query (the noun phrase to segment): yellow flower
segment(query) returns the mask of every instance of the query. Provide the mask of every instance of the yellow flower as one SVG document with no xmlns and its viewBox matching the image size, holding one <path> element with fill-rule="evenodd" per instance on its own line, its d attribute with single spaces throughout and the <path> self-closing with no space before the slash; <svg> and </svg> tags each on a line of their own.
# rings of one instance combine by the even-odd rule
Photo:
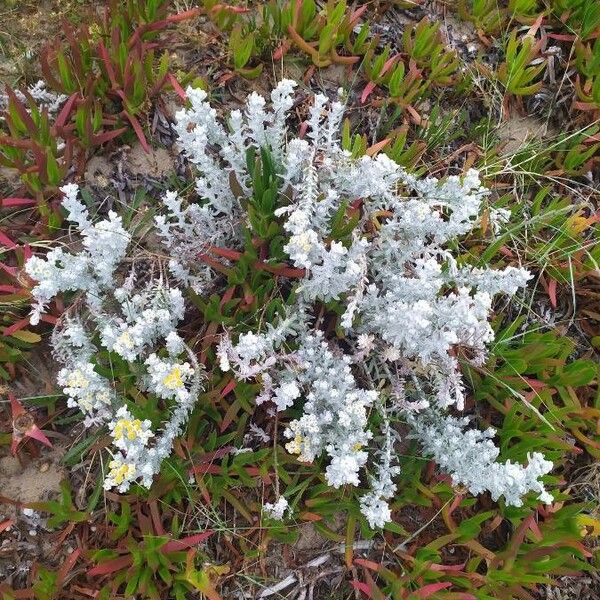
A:
<svg viewBox="0 0 600 600">
<path fill-rule="evenodd" d="M 135 473 L 135 466 L 132 464 L 121 463 L 119 460 L 114 460 L 109 463 L 109 466 L 111 469 L 109 476 L 115 483 L 116 485 L 120 485 L 127 479 L 131 478 Z"/>
<path fill-rule="evenodd" d="M 72 373 L 70 374 L 67 380 L 67 386 L 74 388 L 87 388 L 89 385 L 89 380 L 82 374 L 81 370 L 77 369 Z"/>
<path fill-rule="evenodd" d="M 295 438 L 291 441 L 285 445 L 287 451 L 292 454 L 301 454 L 301 449 L 302 437 L 300 434 L 296 434 Z"/>
<path fill-rule="evenodd" d="M 359 450 L 363 447 L 363 444 L 359 442 L 356 442 L 352 448 L 353 451 L 355 452 Z"/>
<path fill-rule="evenodd" d="M 117 342 L 124 347 L 128 349 L 129 349 L 133 348 L 134 344 L 134 343 L 133 339 L 128 331 L 124 331 L 117 339 Z"/>
<path fill-rule="evenodd" d="M 125 434 L 128 440 L 134 440 L 140 433 L 142 429 L 142 422 L 138 419 L 131 420 L 127 419 L 120 419 L 115 425 L 113 432 L 114 439 L 121 440 Z"/>
<path fill-rule="evenodd" d="M 163 379 L 163 385 L 167 388 L 173 390 L 182 388 L 184 384 L 180 367 L 177 364 Z"/>
<path fill-rule="evenodd" d="M 291 243 L 299 247 L 306 252 L 310 251 L 313 245 L 309 235 L 305 232 L 292 236 L 290 240 Z"/>
</svg>

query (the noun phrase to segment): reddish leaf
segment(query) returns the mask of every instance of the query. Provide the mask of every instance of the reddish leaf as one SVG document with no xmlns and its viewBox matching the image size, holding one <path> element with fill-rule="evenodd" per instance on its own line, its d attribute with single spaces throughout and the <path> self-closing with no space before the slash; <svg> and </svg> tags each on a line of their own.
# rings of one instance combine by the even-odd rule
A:
<svg viewBox="0 0 600 600">
<path fill-rule="evenodd" d="M 236 399 L 231 405 L 226 412 L 220 425 L 220 433 L 226 430 L 228 426 L 232 423 L 237 414 L 240 409 L 240 404 Z"/>
<path fill-rule="evenodd" d="M 162 20 L 156 22 L 152 24 L 146 24 L 139 27 L 135 30 L 133 34 L 128 43 L 128 47 L 130 50 L 137 46 L 139 51 L 139 43 L 143 34 L 162 28 L 166 26 L 167 22 L 166 20 Z M 142 44 L 143 48 L 151 45 L 149 44 L 146 45 Z"/>
<path fill-rule="evenodd" d="M 537 542 L 543 540 L 543 536 L 541 531 L 535 519 L 532 519 L 530 523 L 530 530 L 535 537 Z"/>
<path fill-rule="evenodd" d="M 14 456 L 20 443 L 25 436 L 35 439 L 52 448 L 52 444 L 35 423 L 31 419 L 31 425 L 28 424 L 27 417 L 27 412 L 19 400 L 14 395 L 9 393 L 8 395 L 11 406 L 11 416 L 13 423 L 13 430 L 11 448 L 11 452 Z M 27 430 L 23 428 L 27 426 Z M 26 421 L 23 423 L 23 418 Z"/>
<path fill-rule="evenodd" d="M 218 4 L 212 7 L 211 12 L 217 13 L 222 10 L 228 12 L 236 14 L 241 14 L 249 12 L 251 10 L 248 8 L 246 8 L 221 4 Z"/>
<path fill-rule="evenodd" d="M 421 125 L 422 121 L 422 119 L 418 112 L 416 110 L 412 105 L 407 105 L 406 107 L 407 113 L 408 111 L 411 116 L 413 121 L 416 125 Z"/>
<path fill-rule="evenodd" d="M 206 254 L 198 254 L 198 258 L 210 266 L 214 269 L 227 275 L 229 275 L 229 269 L 224 265 L 217 260 L 213 258 Z"/>
<path fill-rule="evenodd" d="M 81 549 L 77 548 L 70 554 L 68 556 L 59 570 L 57 579 L 59 584 L 63 583 L 67 575 L 69 574 L 81 553 Z"/>
<path fill-rule="evenodd" d="M 8 519 L 0 523 L 0 533 L 6 530 L 11 527 L 14 523 L 15 522 L 11 519 Z"/>
<path fill-rule="evenodd" d="M 153 523 L 154 529 L 157 535 L 161 536 L 165 535 L 165 530 L 162 523 L 162 519 L 160 513 L 156 500 L 152 500 L 148 502 L 150 510 L 150 515 Z"/>
<path fill-rule="evenodd" d="M 40 316 L 40 320 L 54 325 L 58 322 L 58 318 L 52 315 L 47 314 L 43 314 Z"/>
<path fill-rule="evenodd" d="M 369 147 L 366 151 L 366 155 L 372 157 L 378 153 L 381 150 L 389 143 L 390 139 L 391 138 L 387 138 Z"/>
<path fill-rule="evenodd" d="M 78 95 L 77 93 L 73 93 L 66 102 L 62 108 L 57 118 L 55 123 L 55 127 L 59 129 L 63 127 L 66 123 Z"/>
<path fill-rule="evenodd" d="M 291 45 L 289 41 L 285 41 L 274 51 L 273 56 L 273 60 L 278 60 L 282 59 L 289 50 L 290 46 Z"/>
<path fill-rule="evenodd" d="M 43 183 L 48 183 L 48 156 L 45 149 L 46 148 L 42 148 L 33 142 L 31 146 L 31 150 L 35 158 L 36 164 L 33 168 L 32 172 L 37 172 L 39 176 Z"/>
<path fill-rule="evenodd" d="M 62 85 L 54 76 L 53 71 L 50 67 L 48 57 L 50 50 L 50 46 L 48 46 L 42 50 L 40 56 L 40 63 L 41 69 L 45 79 L 50 85 L 50 87 L 63 91 L 64 89 Z"/>
<path fill-rule="evenodd" d="M 13 249 L 17 247 L 17 244 L 13 241 L 5 234 L 1 231 L 0 232 L 0 244 L 9 249 Z"/>
<path fill-rule="evenodd" d="M 113 89 L 117 89 L 118 85 L 116 81 L 114 70 L 111 61 L 104 43 L 101 40 L 98 45 L 99 52 L 101 57 L 103 61 Z"/>
<path fill-rule="evenodd" d="M 170 73 L 169 72 L 167 76 L 171 84 L 171 85 L 175 91 L 183 101 L 187 101 L 187 95 L 175 77 Z"/>
<path fill-rule="evenodd" d="M 19 100 L 13 90 L 6 86 L 6 94 L 16 110 L 20 118 L 27 129 L 31 136 L 35 136 L 37 132 L 37 127 L 34 122 L 30 114 L 27 110 L 23 103 Z"/>
<path fill-rule="evenodd" d="M 231 71 L 224 73 L 218 80 L 218 86 L 222 86 L 229 81 L 236 77 L 236 73 L 232 71 Z"/>
<path fill-rule="evenodd" d="M 11 414 L 12 420 L 26 412 L 24 408 L 20 402 L 12 393 L 8 395 L 11 406 Z"/>
<path fill-rule="evenodd" d="M 428 584 L 417 590 L 413 592 L 413 595 L 419 598 L 426 598 L 430 596 L 436 592 L 448 588 L 453 584 L 450 582 L 438 582 L 436 583 Z"/>
<path fill-rule="evenodd" d="M 269 474 L 267 473 L 263 475 L 261 472 L 260 468 L 255 466 L 248 466 L 244 468 L 244 469 L 248 475 L 252 477 L 256 477 L 260 476 L 264 478 L 265 477 L 269 478 Z"/>
<path fill-rule="evenodd" d="M 10 198 L 5 198 L 0 201 L 0 205 L 3 207 L 24 206 L 34 205 L 37 204 L 37 200 L 28 198 L 8 197 Z"/>
<path fill-rule="evenodd" d="M 396 55 L 389 58 L 384 64 L 381 70 L 377 76 L 378 79 L 382 77 L 399 59 L 399 55 Z M 369 81 L 365 87 L 361 96 L 361 103 L 364 104 L 371 93 L 376 86 L 376 83 Z"/>
<path fill-rule="evenodd" d="M 361 104 L 364 104 L 368 98 L 368 97 L 373 91 L 376 87 L 376 83 L 369 81 L 366 85 L 361 95 L 361 99 L 360 100 Z"/>
<path fill-rule="evenodd" d="M 585 111 L 589 111 L 596 110 L 596 108 L 594 104 L 589 104 L 585 102 L 577 101 L 573 102 L 573 106 L 579 110 Z"/>
<path fill-rule="evenodd" d="M 539 390 L 543 389 L 547 387 L 545 383 L 538 380 L 527 377 L 521 377 L 523 376 L 519 377 L 526 382 L 533 390 Z"/>
<path fill-rule="evenodd" d="M 379 75 L 380 76 L 384 75 L 400 58 L 400 55 L 396 55 L 389 58 L 388 59 L 384 64 Z"/>
<path fill-rule="evenodd" d="M 180 12 L 174 15 L 169 16 L 165 19 L 170 23 L 178 22 L 180 21 L 198 16 L 202 13 L 202 9 L 198 8 L 194 8 L 189 10 Z"/>
<path fill-rule="evenodd" d="M 557 291 L 557 281 L 554 279 L 549 279 L 548 284 L 548 294 L 550 302 L 553 308 L 556 309 L 557 305 L 557 299 L 556 295 Z"/>
<path fill-rule="evenodd" d="M 96 576 L 110 574 L 128 567 L 132 564 L 133 560 L 132 555 L 126 555 L 102 563 L 91 569 L 86 573 L 90 576 Z"/>
<path fill-rule="evenodd" d="M 324 518 L 322 516 L 312 512 L 311 512 L 306 511 L 299 514 L 300 519 L 306 521 L 315 522 L 320 521 Z"/>
<path fill-rule="evenodd" d="M 368 598 L 372 598 L 373 597 L 371 591 L 370 586 L 367 584 L 358 580 L 351 580 L 350 583 L 354 588 L 364 593 Z"/>
<path fill-rule="evenodd" d="M 235 286 L 231 286 L 233 287 L 228 288 L 224 294 L 223 295 L 220 302 L 220 308 L 223 309 L 224 305 L 231 300 L 235 291 Z"/>
<path fill-rule="evenodd" d="M 526 35 L 532 37 L 536 36 L 535 35 L 538 31 L 542 23 L 544 18 L 544 14 L 543 13 L 539 15 L 535 21 L 531 26 Z"/>
<path fill-rule="evenodd" d="M 433 571 L 443 572 L 444 571 L 461 571 L 466 565 L 466 563 L 460 563 L 462 564 L 453 565 L 431 564 L 429 568 Z"/>
<path fill-rule="evenodd" d="M 135 116 L 126 111 L 125 110 L 124 114 L 130 122 L 142 146 L 146 153 L 150 153 L 150 148 L 148 144 L 142 128 L 139 122 Z"/>
<path fill-rule="evenodd" d="M 548 32 L 547 37 L 560 41 L 564 41 L 573 42 L 577 37 L 576 35 L 564 34 L 549 33 Z"/>
<path fill-rule="evenodd" d="M 91 136 L 91 143 L 94 145 L 101 145 L 119 136 L 127 130 L 126 126 L 121 128 L 105 132 L 99 134 L 95 134 Z"/>
<path fill-rule="evenodd" d="M 212 253 L 227 259 L 232 260 L 238 260 L 242 257 L 242 253 L 228 248 L 223 248 L 215 246 L 211 246 L 207 249 Z"/>
<path fill-rule="evenodd" d="M 299 0 L 296 4 L 296 9 L 293 16 L 292 23 L 293 27 L 297 27 L 297 26 L 301 12 L 303 3 L 303 0 Z"/>
<path fill-rule="evenodd" d="M 18 331 L 25 328 L 29 325 L 29 318 L 19 320 L 12 325 L 4 328 L 3 333 L 4 336 L 9 336 Z"/>
<path fill-rule="evenodd" d="M 306 269 L 289 267 L 285 266 L 273 265 L 268 264 L 261 261 L 257 261 L 254 265 L 255 268 L 269 272 L 273 273 L 273 274 L 289 278 L 304 278 L 306 274 Z"/>
<path fill-rule="evenodd" d="M 359 19 L 367 9 L 368 8 L 368 4 L 364 4 L 364 5 L 354 11 L 351 15 L 349 21 L 350 25 L 354 26 Z"/>
<path fill-rule="evenodd" d="M 379 571 L 381 569 L 382 565 L 373 561 L 365 559 L 357 558 L 355 558 L 353 562 L 368 569 L 375 571 Z"/>
<path fill-rule="evenodd" d="M 171 552 L 184 550 L 193 547 L 206 539 L 212 535 L 214 531 L 208 530 L 207 531 L 177 540 L 172 540 L 166 543 L 161 549 L 162 552 Z"/>
<path fill-rule="evenodd" d="M 451 515 L 454 510 L 459 507 L 461 500 L 462 502 L 463 496 L 460 494 L 456 494 L 456 495 L 452 503 L 448 509 L 448 515 Z"/>
<path fill-rule="evenodd" d="M 221 392 L 221 397 L 225 397 L 226 396 L 236 387 L 237 383 L 235 379 L 232 379 L 223 389 Z"/>
<path fill-rule="evenodd" d="M 41 431 L 37 425 L 34 425 L 24 434 L 28 437 L 35 439 L 49 447 L 52 447 L 52 444 L 42 431 Z"/>
</svg>

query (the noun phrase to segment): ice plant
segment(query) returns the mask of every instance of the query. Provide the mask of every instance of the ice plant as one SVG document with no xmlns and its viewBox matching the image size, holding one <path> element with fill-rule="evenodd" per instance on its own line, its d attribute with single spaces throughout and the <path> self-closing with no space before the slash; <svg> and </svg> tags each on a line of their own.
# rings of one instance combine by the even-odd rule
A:
<svg viewBox="0 0 600 600">
<path fill-rule="evenodd" d="M 14 456 L 21 441 L 26 437 L 37 440 L 47 446 L 51 447 L 52 445 L 47 436 L 43 433 L 35 422 L 33 416 L 25 410 L 21 403 L 14 395 L 9 394 L 9 399 L 11 406 L 12 423 L 13 429 L 11 447 L 11 452 Z"/>
</svg>

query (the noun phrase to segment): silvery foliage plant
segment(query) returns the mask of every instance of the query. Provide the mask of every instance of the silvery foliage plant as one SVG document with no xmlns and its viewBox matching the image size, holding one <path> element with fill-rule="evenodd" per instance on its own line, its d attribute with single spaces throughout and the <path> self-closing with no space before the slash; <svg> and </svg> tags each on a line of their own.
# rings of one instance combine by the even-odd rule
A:
<svg viewBox="0 0 600 600">
<path fill-rule="evenodd" d="M 196 359 L 175 329 L 184 316 L 184 299 L 180 289 L 170 286 L 162 275 L 137 284 L 135 269 L 127 261 L 131 237 L 123 226 L 121 217 L 111 211 L 105 219 L 92 224 L 87 207 L 78 199 L 78 186 L 71 184 L 60 189 L 64 195 L 62 204 L 81 237 L 81 250 L 73 254 L 58 246 L 42 257 L 34 256 L 26 262 L 25 271 L 37 283 L 31 292 L 35 301 L 30 321 L 34 324 L 38 322 L 47 305 L 60 292 L 75 292 L 81 295 L 58 321 L 52 336 L 53 354 L 63 366 L 58 374 L 58 382 L 67 397 L 69 406 L 79 408 L 84 415 L 86 426 L 106 424 L 112 437 L 112 459 L 105 480 L 105 489 L 116 488 L 122 492 L 127 491 L 133 481 L 149 487 L 162 462 L 170 453 L 174 439 L 182 430 L 200 389 L 200 372 Z M 109 350 L 128 363 L 137 380 L 138 387 L 170 403 L 168 420 L 153 432 L 150 420 L 134 417 L 111 379 L 99 373 L 98 356 Z"/>
<path fill-rule="evenodd" d="M 55 93 L 47 89 L 46 84 L 43 80 L 38 80 L 35 84 L 31 85 L 27 88 L 27 93 L 36 103 L 40 111 L 47 110 L 50 115 L 56 114 L 67 100 L 69 96 Z M 9 103 L 9 99 L 8 95 L 0 93 L 0 111 L 7 110 Z M 19 90 L 13 90 L 17 99 L 26 105 L 26 110 L 30 111 L 27 105 L 28 97 Z"/>
<path fill-rule="evenodd" d="M 214 246 L 242 251 L 249 222 L 248 204 L 252 196 L 252 180 L 247 161 L 249 151 L 267 151 L 276 167 L 281 193 L 275 214 L 286 236 L 284 251 L 300 278 L 286 281 L 293 289 L 286 316 L 251 331 L 225 330 L 217 349 L 218 367 L 241 380 L 255 380 L 263 386 L 255 402 L 268 406 L 272 414 L 294 406 L 303 412 L 285 426 L 286 449 L 306 463 L 325 458 L 325 480 L 332 486 L 369 487 L 360 497 L 361 510 L 372 527 L 381 527 L 392 518 L 388 502 L 396 491 L 395 423 L 399 418 L 411 424 L 424 452 L 450 474 L 454 482 L 518 506 L 531 490 L 546 502 L 551 499 L 539 479 L 553 466 L 538 453 L 530 455 L 527 465 L 499 462 L 491 428 L 483 433 L 447 413 L 464 409 L 465 393 L 457 359 L 458 348 L 480 365 L 494 336 L 489 321 L 495 295 L 513 296 L 531 278 L 527 270 L 511 267 L 499 270 L 460 265 L 451 248 L 477 225 L 482 204 L 488 194 L 475 171 L 441 180 L 415 177 L 383 154 L 354 158 L 341 147 L 339 133 L 345 105 L 316 94 L 303 136 L 293 137 L 287 124 L 294 102 L 295 82 L 283 79 L 271 93 L 271 107 L 258 93 L 249 94 L 244 110 L 233 111 L 224 125 L 202 90 L 188 88 L 189 107 L 176 115 L 179 145 L 196 170 L 197 202 L 187 203 L 174 192 L 168 192 L 155 225 L 168 257 L 165 274 L 142 285 L 137 283 L 134 268 L 123 277 L 130 237 L 116 213 L 93 225 L 75 187 L 67 185 L 63 204 L 81 234 L 84 248 L 75 254 L 54 248 L 45 258 L 32 257 L 25 268 L 36 282 L 32 322 L 38 320 L 47 303 L 59 292 L 81 292 L 83 297 L 59 322 L 53 338 L 55 354 L 64 363 L 58 379 L 71 405 L 81 408 L 87 423 L 106 423 L 113 438 L 113 459 L 105 486 L 126 490 L 133 480 L 148 486 L 185 422 L 199 390 L 199 370 L 193 354 L 175 331 L 184 314 L 183 288 L 201 294 L 212 291 L 220 275 L 197 257 Z M 150 421 L 133 418 L 110 380 L 97 370 L 95 356 L 102 350 L 114 352 L 132 365 L 140 386 L 172 405 L 170 420 L 153 432 Z M 341 307 L 336 336 L 327 335 L 317 307 L 327 302 Z M 332 237 L 332 219 L 341 209 L 357 220 L 351 234 L 341 240 Z M 264 510 L 275 519 L 291 511 L 284 497 Z"/>
<path fill-rule="evenodd" d="M 245 161 L 249 150 L 267 150 L 277 167 L 281 190 L 285 190 L 275 214 L 287 235 L 285 251 L 291 263 L 306 274 L 295 285 L 295 303 L 281 322 L 267 324 L 257 331 L 224 333 L 218 349 L 221 370 L 231 370 L 238 379 L 253 379 L 263 384 L 257 403 L 269 402 L 278 412 L 294 405 L 302 407 L 302 416 L 286 425 L 287 450 L 308 463 L 326 455 L 325 479 L 332 487 L 369 485 L 370 490 L 360 498 L 361 510 L 372 527 L 381 527 L 391 519 L 388 501 L 397 490 L 392 477 L 398 472 L 393 449 L 396 434 L 389 417 L 401 417 L 411 423 L 426 455 L 432 456 L 454 479 L 476 493 L 487 491 L 513 505 L 521 505 L 523 495 L 534 490 L 544 502 L 551 499 L 539 479 L 553 466 L 539 453 L 531 454 L 527 465 L 496 462 L 499 452 L 491 440 L 494 431 L 467 430 L 467 420 L 449 417 L 447 409 L 464 409 L 465 394 L 456 354 L 458 348 L 467 350 L 473 361 L 481 365 L 494 335 L 488 320 L 496 295 L 512 296 L 532 277 L 525 269 L 512 267 L 501 270 L 460 265 L 451 249 L 457 240 L 476 227 L 487 191 L 474 170 L 442 180 L 414 177 L 384 154 L 354 158 L 340 144 L 340 127 L 344 112 L 344 103 L 315 95 L 304 136 L 293 137 L 286 124 L 294 103 L 295 82 L 283 79 L 271 93 L 271 108 L 257 92 L 249 95 L 244 110 L 233 111 L 224 125 L 202 90 L 188 88 L 190 107 L 177 113 L 177 134 L 185 155 L 197 170 L 196 191 L 202 202 L 185 205 L 174 192 L 165 197 L 166 212 L 155 221 L 171 259 L 169 265 L 173 277 L 200 292 L 209 288 L 216 275 L 208 266 L 198 267 L 197 253 L 212 246 L 243 249 L 242 230 L 248 223 L 247 205 L 252 195 L 252 179 Z M 311 310 L 316 302 L 340 301 L 344 309 L 338 324 L 344 332 L 343 343 L 325 336 Z M 349 241 L 331 239 L 332 216 L 344 205 L 360 216 Z M 381 413 L 377 432 L 368 426 L 370 412 Z"/>
</svg>

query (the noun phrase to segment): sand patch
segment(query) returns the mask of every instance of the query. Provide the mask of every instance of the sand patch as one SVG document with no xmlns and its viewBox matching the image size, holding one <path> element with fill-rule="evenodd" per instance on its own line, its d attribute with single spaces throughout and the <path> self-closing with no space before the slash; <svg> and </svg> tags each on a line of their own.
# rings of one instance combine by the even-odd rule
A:
<svg viewBox="0 0 600 600">
<path fill-rule="evenodd" d="M 62 454 L 61 450 L 54 450 L 50 452 L 43 452 L 41 457 L 21 466 L 18 458 L 10 455 L 0 457 L 0 480 L 2 484 L 1 495 L 18 502 L 28 503 L 45 501 L 59 493 L 60 489 L 60 482 L 65 478 L 65 473 L 59 461 Z"/>
</svg>

